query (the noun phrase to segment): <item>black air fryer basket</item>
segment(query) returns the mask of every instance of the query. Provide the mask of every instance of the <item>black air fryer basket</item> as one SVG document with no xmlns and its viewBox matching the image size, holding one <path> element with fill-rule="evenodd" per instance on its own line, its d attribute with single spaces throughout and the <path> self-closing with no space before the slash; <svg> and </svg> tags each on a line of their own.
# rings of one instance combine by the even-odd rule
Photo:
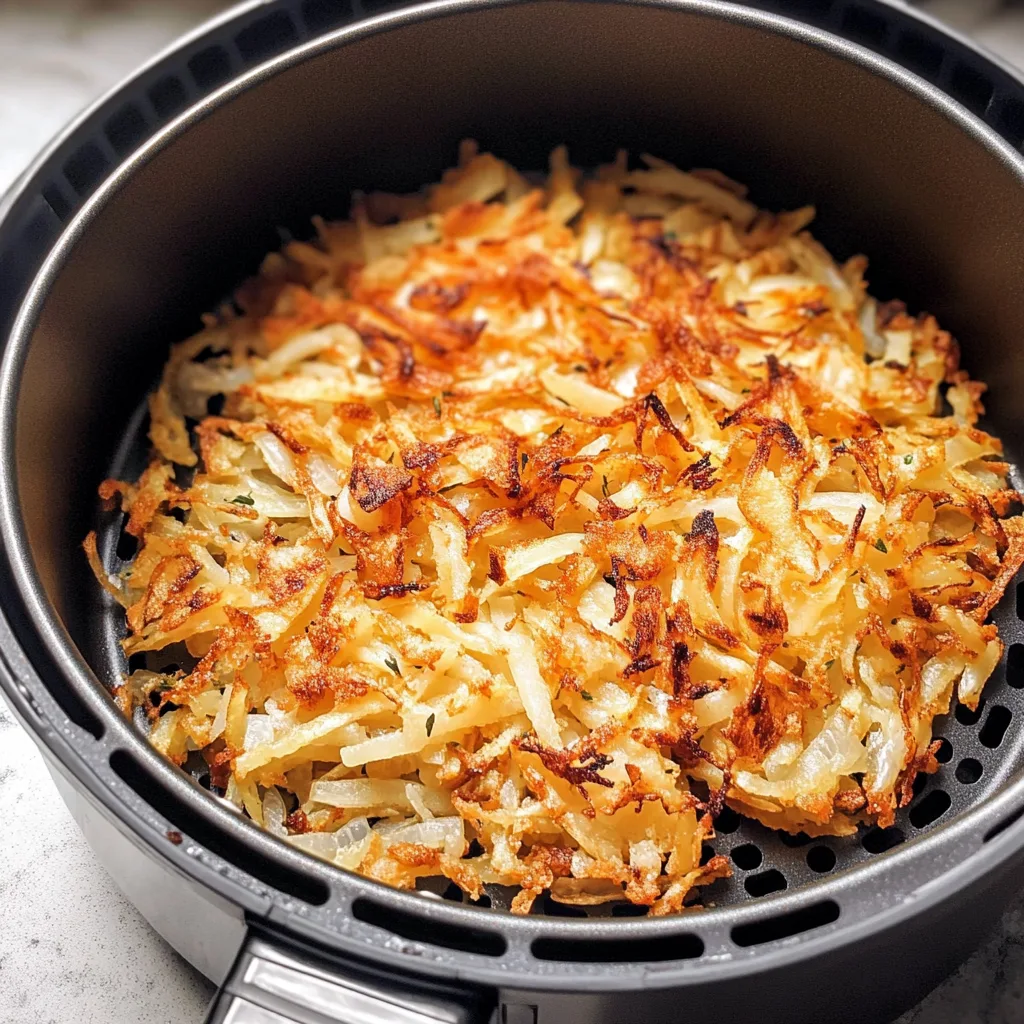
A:
<svg viewBox="0 0 1024 1024">
<path fill-rule="evenodd" d="M 353 188 L 413 189 L 449 164 L 461 137 L 473 137 L 520 167 L 542 167 L 549 149 L 565 140 L 575 164 L 598 164 L 621 146 L 727 172 L 771 209 L 817 204 L 816 235 L 839 256 L 867 252 L 873 293 L 931 311 L 961 339 L 966 367 L 989 384 L 990 427 L 1019 466 L 1024 450 L 1024 159 L 1024 85 L 1013 72 L 904 6 L 879 0 L 621 0 L 449 0 L 398 9 L 374 0 L 272 0 L 242 4 L 177 44 L 67 129 L 0 205 L 0 595 L 0 685 L 24 725 L 32 732 L 84 832 L 127 895 L 177 949 L 223 988 L 209 1019 L 237 1024 L 494 1022 L 520 1024 L 715 1021 L 864 1022 L 889 1020 L 950 973 L 1001 911 L 1024 857 L 1024 633 L 1013 590 L 994 615 L 1008 648 L 977 713 L 961 707 L 937 723 L 942 762 L 892 828 L 818 841 L 781 835 L 724 811 L 713 851 L 731 856 L 735 877 L 705 890 L 706 909 L 649 921 L 624 904 L 592 917 L 543 899 L 530 917 L 512 917 L 497 890 L 486 907 L 463 905 L 458 890 L 425 895 L 392 890 L 312 859 L 259 830 L 153 751 L 108 696 L 123 671 L 115 616 L 102 603 L 79 547 L 96 514 L 95 484 L 106 475 L 136 473 L 143 453 L 141 400 L 156 379 L 168 347 L 279 244 L 278 228 L 304 234 L 312 214 L 344 215 Z M 110 569 L 119 567 L 117 522 L 103 539 Z"/>
</svg>

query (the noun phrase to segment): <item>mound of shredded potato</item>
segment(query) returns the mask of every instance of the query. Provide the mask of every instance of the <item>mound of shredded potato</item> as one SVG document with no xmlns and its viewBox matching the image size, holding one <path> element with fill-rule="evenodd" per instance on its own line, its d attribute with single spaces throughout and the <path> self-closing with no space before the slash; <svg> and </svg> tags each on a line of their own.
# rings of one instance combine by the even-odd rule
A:
<svg viewBox="0 0 1024 1024">
<path fill-rule="evenodd" d="M 119 498 L 140 548 L 129 570 L 107 574 L 91 534 L 85 546 L 99 580 L 127 610 L 127 655 L 154 651 L 191 669 L 133 671 L 119 692 L 124 710 L 146 709 L 154 746 L 178 763 L 201 751 L 216 789 L 256 822 L 298 848 L 397 887 L 444 875 L 476 899 L 490 883 L 520 887 L 512 909 L 525 914 L 540 893 L 580 906 L 625 899 L 663 914 L 680 910 L 693 888 L 729 872 L 722 856 L 701 865 L 701 846 L 724 803 L 774 828 L 844 836 L 863 823 L 891 824 L 918 773 L 936 770 L 931 722 L 957 698 L 973 707 L 1003 648 L 987 617 L 1024 559 L 1024 533 L 998 440 L 976 427 L 983 387 L 958 369 L 957 344 L 931 319 L 867 296 L 862 257 L 839 266 L 806 231 L 812 212 L 760 213 L 736 183 L 713 171 L 685 172 L 649 156 L 631 170 L 624 154 L 585 178 L 555 149 L 543 188 L 466 142 L 458 166 L 421 194 L 358 196 L 349 222 L 316 224 L 316 240 L 287 244 L 199 334 L 175 347 L 150 405 L 153 458 L 138 483 L 104 481 L 100 495 Z"/>
</svg>

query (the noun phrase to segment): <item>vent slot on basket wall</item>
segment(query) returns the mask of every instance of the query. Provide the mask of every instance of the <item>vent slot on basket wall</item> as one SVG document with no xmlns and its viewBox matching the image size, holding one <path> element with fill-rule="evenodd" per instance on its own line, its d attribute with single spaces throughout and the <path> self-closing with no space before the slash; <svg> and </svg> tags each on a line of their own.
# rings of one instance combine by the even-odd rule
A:
<svg viewBox="0 0 1024 1024">
<path fill-rule="evenodd" d="M 789 913 L 769 917 L 763 920 L 737 926 L 732 929 L 730 937 L 735 944 L 745 948 L 794 936 L 836 922 L 840 916 L 840 907 L 834 900 L 825 900 Z"/>
<path fill-rule="evenodd" d="M 681 935 L 645 939 L 641 938 L 601 939 L 547 937 L 535 939 L 531 947 L 532 954 L 538 959 L 548 961 L 599 963 L 661 962 L 696 959 L 704 954 L 704 941 L 695 934 L 686 933 Z"/>
<path fill-rule="evenodd" d="M 507 943 L 503 936 L 488 929 L 465 926 L 461 927 L 445 922 L 426 918 L 378 903 L 368 897 L 359 897 L 352 903 L 352 914 L 359 920 L 378 927 L 412 941 L 493 957 L 500 957 L 507 951 Z"/>
</svg>

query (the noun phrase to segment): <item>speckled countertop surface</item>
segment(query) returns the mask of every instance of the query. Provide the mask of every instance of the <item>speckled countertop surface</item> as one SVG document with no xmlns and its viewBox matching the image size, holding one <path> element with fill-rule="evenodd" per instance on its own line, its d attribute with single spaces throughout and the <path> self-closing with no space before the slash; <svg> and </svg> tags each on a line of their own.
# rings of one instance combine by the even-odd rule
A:
<svg viewBox="0 0 1024 1024">
<path fill-rule="evenodd" d="M 0 1024 L 200 1024 L 212 988 L 155 935 L 98 864 L 57 795 L 34 745 L 0 702 Z M 0 191 L 6 188 L 48 138 L 83 106 L 187 28 L 226 5 L 218 0 L 0 0 Z M 984 946 L 955 974 L 898 1024 L 1020 1024 L 1024 1019 L 1024 897 L 1010 902 L 1000 923 Z M 1006 58 L 1024 66 L 1024 6 L 1002 7 L 997 0 L 929 0 L 924 6 L 964 28 Z M 893 969 L 914 970 L 911 963 Z"/>
</svg>

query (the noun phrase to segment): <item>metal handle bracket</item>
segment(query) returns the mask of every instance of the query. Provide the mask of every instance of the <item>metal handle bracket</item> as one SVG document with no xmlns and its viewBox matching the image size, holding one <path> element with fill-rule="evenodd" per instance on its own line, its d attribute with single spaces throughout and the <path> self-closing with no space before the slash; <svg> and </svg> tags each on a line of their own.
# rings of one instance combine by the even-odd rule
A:
<svg viewBox="0 0 1024 1024">
<path fill-rule="evenodd" d="M 493 1003 L 481 992 L 386 976 L 370 967 L 346 963 L 304 949 L 284 948 L 278 942 L 251 932 L 222 988 L 209 1011 L 206 1024 L 392 1024 L 481 1024 L 489 1019 Z"/>
</svg>

